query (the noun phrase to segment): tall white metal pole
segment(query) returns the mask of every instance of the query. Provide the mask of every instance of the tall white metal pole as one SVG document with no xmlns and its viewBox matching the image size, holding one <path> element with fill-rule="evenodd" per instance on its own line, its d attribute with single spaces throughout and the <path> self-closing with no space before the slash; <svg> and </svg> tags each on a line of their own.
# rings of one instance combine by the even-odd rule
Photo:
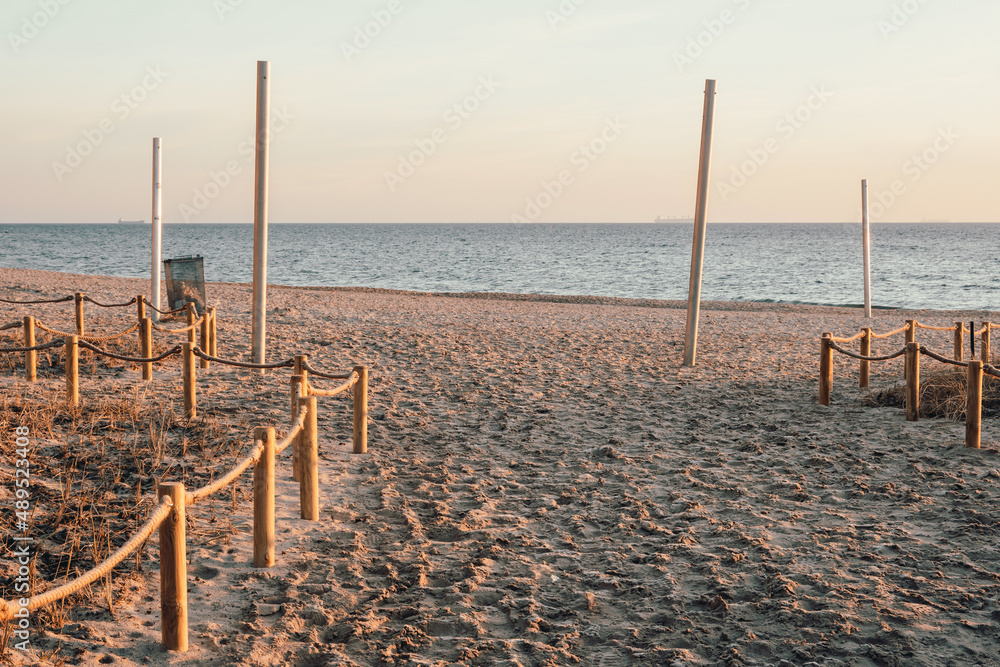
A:
<svg viewBox="0 0 1000 667">
<path fill-rule="evenodd" d="M 862 179 L 862 217 L 863 253 L 864 293 L 864 298 L 865 318 L 872 318 L 871 305 L 870 272 L 870 218 L 867 179 Z"/>
<path fill-rule="evenodd" d="M 155 308 L 162 309 L 161 302 L 161 277 L 162 207 L 162 188 L 161 175 L 162 165 L 161 142 L 160 138 L 153 138 L 152 221 L 151 282 L 151 302 Z M 154 309 L 150 315 L 152 321 L 159 321 L 158 313 Z"/>
<path fill-rule="evenodd" d="M 684 366 L 693 367 L 696 363 L 698 324 L 700 313 L 700 301 L 707 220 L 707 202 L 709 186 L 709 177 L 716 84 L 716 80 L 706 80 L 702 136 L 697 189 L 697 197 L 694 224 L 694 233 L 689 291 L 684 358 Z"/>
<path fill-rule="evenodd" d="M 252 297 L 252 363 L 263 364 L 265 359 L 267 266 L 268 196 L 269 95 L 269 61 L 258 61 L 257 80 L 255 184 L 253 276 Z"/>
</svg>

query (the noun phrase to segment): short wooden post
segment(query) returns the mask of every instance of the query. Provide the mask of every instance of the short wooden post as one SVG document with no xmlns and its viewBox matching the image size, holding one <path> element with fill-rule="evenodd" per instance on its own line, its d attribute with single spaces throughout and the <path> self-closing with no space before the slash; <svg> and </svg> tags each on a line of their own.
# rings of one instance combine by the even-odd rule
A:
<svg viewBox="0 0 1000 667">
<path fill-rule="evenodd" d="M 209 308 L 211 323 L 210 336 L 211 340 L 210 347 L 211 349 L 207 352 L 212 356 L 218 356 L 217 341 L 217 330 L 216 307 L 211 307 Z"/>
<path fill-rule="evenodd" d="M 190 419 L 196 417 L 196 379 L 195 358 L 193 353 L 194 345 L 189 342 L 182 343 L 183 377 L 183 391 L 184 395 L 183 400 L 185 418 Z"/>
<path fill-rule="evenodd" d="M 862 337 L 860 340 L 860 352 L 861 356 L 871 356 L 872 328 L 864 328 Z M 870 380 L 870 361 L 866 360 L 860 360 L 859 388 L 868 388 Z"/>
<path fill-rule="evenodd" d="M 146 316 L 146 312 L 144 295 L 139 294 L 136 298 L 137 317 L 137 321 L 141 323 L 141 322 Z"/>
<path fill-rule="evenodd" d="M 254 567 L 265 568 L 273 566 L 275 562 L 275 429 L 271 427 L 257 427 L 255 431 L 255 439 L 263 442 L 263 452 L 254 469 Z"/>
<path fill-rule="evenodd" d="M 152 342 L 152 319 L 144 317 L 140 322 L 140 356 L 146 358 L 151 358 L 153 349 Z M 142 376 L 142 380 L 151 380 L 153 371 L 153 362 L 141 362 Z"/>
<path fill-rule="evenodd" d="M 982 392 L 983 374 L 983 361 L 970 360 L 968 368 L 968 381 L 966 415 L 966 427 L 965 444 L 966 448 L 980 449 L 981 445 Z"/>
<path fill-rule="evenodd" d="M 83 294 L 79 292 L 74 293 L 75 309 L 75 322 L 77 334 L 79 336 L 84 336 L 84 323 L 83 300 Z"/>
<path fill-rule="evenodd" d="M 186 532 L 184 484 L 179 482 L 161 482 L 158 487 L 158 497 L 169 496 L 173 504 L 173 509 L 159 527 L 160 553 L 160 575 L 162 642 L 168 650 L 183 652 L 188 649 L 188 640 Z"/>
<path fill-rule="evenodd" d="M 962 322 L 955 322 L 954 345 L 953 347 L 954 351 L 954 359 L 957 361 L 963 361 L 964 357 L 964 340 L 963 338 L 964 326 Z"/>
<path fill-rule="evenodd" d="M 980 353 L 981 361 L 985 364 L 989 364 L 991 361 L 991 322 L 983 322 L 983 332 L 981 335 L 981 355 Z"/>
<path fill-rule="evenodd" d="M 197 319 L 195 305 L 192 301 L 186 304 L 186 318 L 188 330 L 187 333 L 187 341 L 192 344 L 193 347 L 196 342 L 196 335 L 194 325 Z"/>
<path fill-rule="evenodd" d="M 37 378 L 37 351 L 33 350 L 25 351 L 25 377 L 27 382 L 34 382 Z M 34 347 L 36 344 L 35 340 L 34 319 L 32 316 L 25 316 L 23 322 L 24 347 Z"/>
<path fill-rule="evenodd" d="M 906 392 L 905 396 L 906 420 L 915 422 L 919 420 L 920 368 L 920 347 L 918 343 L 912 342 L 907 344 L 905 357 L 906 379 Z"/>
<path fill-rule="evenodd" d="M 353 454 L 362 454 L 367 452 L 367 431 L 368 409 L 367 404 L 368 382 L 368 366 L 356 366 L 353 371 L 359 374 L 359 379 L 353 388 L 354 403 L 353 408 Z"/>
<path fill-rule="evenodd" d="M 308 380 L 308 371 L 304 369 L 308 362 L 308 355 L 296 355 L 294 358 L 293 374 L 302 376 L 303 382 L 303 393 L 308 395 L 308 389 L 309 385 Z"/>
<path fill-rule="evenodd" d="M 67 336 L 65 339 L 65 362 L 66 384 L 66 398 L 67 402 L 70 407 L 75 407 L 79 405 L 79 340 L 78 336 Z"/>
<path fill-rule="evenodd" d="M 833 351 L 831 347 L 832 339 L 832 333 L 828 332 L 823 332 L 821 339 L 820 371 L 819 386 L 819 404 L 826 406 L 830 406 L 831 402 L 833 367 Z"/>
<path fill-rule="evenodd" d="M 299 399 L 302 394 L 303 375 L 296 374 L 291 376 L 291 423 L 294 425 L 298 418 L 299 406 Z M 300 457 L 301 435 L 293 440 L 291 444 L 292 452 L 292 476 L 295 481 L 301 481 L 300 466 Z"/>
<path fill-rule="evenodd" d="M 299 408 L 307 410 L 304 428 L 302 432 L 300 457 L 301 463 L 300 497 L 301 511 L 301 519 L 315 521 L 319 519 L 318 448 L 317 415 L 317 398 L 313 396 L 299 398 Z"/>
<path fill-rule="evenodd" d="M 905 333 L 905 343 L 907 346 L 911 343 L 916 342 L 915 335 L 916 337 L 916 320 L 910 319 L 906 321 L 907 329 Z M 908 367 L 904 362 L 904 379 L 908 378 Z"/>
<path fill-rule="evenodd" d="M 210 316 L 207 310 L 204 310 L 200 330 L 200 349 L 206 354 L 211 355 L 210 348 Z M 199 366 L 203 369 L 210 369 L 210 361 L 199 357 L 200 361 Z"/>
</svg>

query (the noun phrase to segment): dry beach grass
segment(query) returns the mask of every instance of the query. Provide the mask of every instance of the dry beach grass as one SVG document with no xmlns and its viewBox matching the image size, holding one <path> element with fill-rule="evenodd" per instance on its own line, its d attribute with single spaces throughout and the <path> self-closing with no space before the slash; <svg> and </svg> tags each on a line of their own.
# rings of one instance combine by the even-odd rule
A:
<svg viewBox="0 0 1000 667">
<path fill-rule="evenodd" d="M 189 552 L 191 649 L 180 655 L 160 647 L 156 540 L 105 583 L 61 608 L 36 615 L 32 658 L 8 652 L 6 660 L 25 665 L 44 655 L 66 664 L 261 665 L 884 665 L 1000 665 L 1000 424 L 985 420 L 983 451 L 964 450 L 962 423 L 939 418 L 907 423 L 900 408 L 871 406 L 856 385 L 855 367 L 838 357 L 832 408 L 815 404 L 819 333 L 852 333 L 867 324 L 856 309 L 756 304 L 705 303 L 698 368 L 681 368 L 683 313 L 680 303 L 590 298 L 460 297 L 367 290 L 272 288 L 269 294 L 270 358 L 306 352 L 317 369 L 371 366 L 369 455 L 350 455 L 350 408 L 345 400 L 320 402 L 321 521 L 298 521 L 297 494 L 283 459 L 278 487 L 278 563 L 266 571 L 252 568 L 250 481 L 195 510 Z M 287 372 L 256 373 L 216 366 L 199 374 L 199 418 L 194 425 L 179 421 L 180 365 L 167 361 L 147 386 L 132 368 L 100 365 L 82 373 L 84 404 L 77 415 L 59 406 L 62 378 L 52 370 L 30 387 L 9 367 L 0 369 L 3 439 L 0 503 L 5 541 L 12 507 L 10 424 L 31 418 L 38 522 L 33 529 L 44 549 L 67 549 L 63 536 L 79 536 L 72 559 L 84 567 L 138 521 L 156 479 L 202 480 L 234 463 L 257 424 L 288 428 Z M 125 300 L 147 288 L 146 281 L 0 269 L 0 291 L 6 298 L 42 298 L 83 291 L 97 298 Z M 219 308 L 220 355 L 245 358 L 249 338 L 249 285 L 211 284 L 208 297 Z M 72 307 L 0 305 L 0 325 L 28 313 L 70 327 Z M 114 331 L 131 324 L 132 311 L 87 311 L 93 330 Z M 874 393 L 900 384 L 899 361 L 873 365 Z M 919 312 L 920 321 L 943 325 L 997 314 Z M 875 330 L 896 329 L 911 312 L 879 311 Z M 74 566 L 61 552 L 37 560 L 61 577 Z M 934 350 L 951 350 L 946 334 L 920 334 Z M 9 582 L 13 564 L 5 558 L 0 581 Z M 898 341 L 880 341 L 877 352 L 893 350 Z"/>
</svg>

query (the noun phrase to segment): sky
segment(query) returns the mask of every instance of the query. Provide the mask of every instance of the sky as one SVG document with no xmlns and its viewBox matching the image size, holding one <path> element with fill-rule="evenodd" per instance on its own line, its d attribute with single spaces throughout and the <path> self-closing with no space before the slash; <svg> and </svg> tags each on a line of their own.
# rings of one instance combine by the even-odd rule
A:
<svg viewBox="0 0 1000 667">
<path fill-rule="evenodd" d="M 867 179 L 874 222 L 997 222 L 1000 216 L 993 193 L 1000 178 L 1000 39 L 1000 4 L 994 0 L 451 0 L 377 0 L 373 1 L 181 0 L 153 3 L 119 0 L 5 0 L 0 7 L 0 82 L 0 223 L 99 222 L 151 218 L 152 137 L 162 138 L 165 223 L 245 223 L 253 221 L 253 148 L 258 60 L 271 62 L 270 221 L 274 223 L 485 222 L 642 222 L 693 215 L 706 79 L 717 80 L 708 218 L 710 222 L 853 222 L 861 219 L 861 179 Z"/>
</svg>

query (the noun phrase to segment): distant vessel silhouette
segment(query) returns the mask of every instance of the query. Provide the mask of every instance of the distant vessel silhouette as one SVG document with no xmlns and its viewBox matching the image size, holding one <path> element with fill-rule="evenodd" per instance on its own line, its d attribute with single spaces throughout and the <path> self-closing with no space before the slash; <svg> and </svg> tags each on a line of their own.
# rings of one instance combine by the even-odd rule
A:
<svg viewBox="0 0 1000 667">
<path fill-rule="evenodd" d="M 145 220 L 135 220 L 131 221 L 119 217 L 118 224 L 128 224 L 132 225 L 139 224 L 145 224 Z"/>
<path fill-rule="evenodd" d="M 693 223 L 694 221 L 693 217 L 688 218 L 682 217 L 674 217 L 662 218 L 658 214 L 653 223 L 663 223 L 667 222 L 682 223 Z"/>
</svg>

